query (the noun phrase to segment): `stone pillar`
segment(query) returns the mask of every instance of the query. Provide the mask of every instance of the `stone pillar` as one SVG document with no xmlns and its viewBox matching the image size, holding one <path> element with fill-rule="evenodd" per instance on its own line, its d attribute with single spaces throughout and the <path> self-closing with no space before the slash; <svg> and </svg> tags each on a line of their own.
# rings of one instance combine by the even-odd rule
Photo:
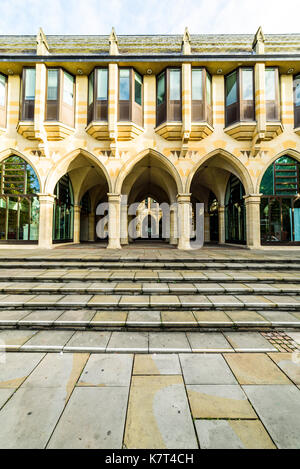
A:
<svg viewBox="0 0 300 469">
<path fill-rule="evenodd" d="M 213 123 L 214 127 L 218 126 L 225 127 L 225 99 L 224 90 L 225 86 L 224 81 L 224 75 L 212 75 L 212 88 L 213 104 L 212 108 L 213 112 Z"/>
<path fill-rule="evenodd" d="M 94 242 L 95 240 L 95 213 L 91 213 L 89 214 L 88 223 L 88 241 L 90 242 Z"/>
<path fill-rule="evenodd" d="M 107 249 L 121 249 L 120 238 L 120 208 L 121 204 L 120 203 L 121 195 L 119 194 L 108 193 L 109 212 L 108 229 L 108 244 Z"/>
<path fill-rule="evenodd" d="M 109 78 L 108 101 L 108 124 L 109 138 L 111 142 L 111 151 L 115 154 L 117 150 L 117 131 L 118 109 L 118 64 L 109 64 L 108 69 Z"/>
<path fill-rule="evenodd" d="M 170 208 L 170 234 L 169 243 L 172 245 L 177 245 L 177 215 L 175 209 Z"/>
<path fill-rule="evenodd" d="M 257 126 L 256 134 L 257 134 L 259 140 L 263 138 L 266 130 L 266 116 L 265 93 L 265 63 L 257 63 L 254 67 L 255 94 L 255 111 Z"/>
<path fill-rule="evenodd" d="M 16 134 L 16 128 L 18 124 L 19 120 L 20 110 L 20 75 L 8 75 L 8 87 L 7 110 L 7 122 L 8 136 L 12 136 L 12 134 Z"/>
<path fill-rule="evenodd" d="M 121 244 L 128 244 L 128 208 L 127 204 L 121 202 Z"/>
<path fill-rule="evenodd" d="M 81 206 L 75 203 L 74 208 L 74 243 L 78 244 L 79 242 L 80 244 L 80 220 Z"/>
<path fill-rule="evenodd" d="M 178 210 L 178 249 L 185 250 L 190 249 L 190 244 L 191 222 L 191 206 L 190 199 L 191 194 L 177 194 Z"/>
<path fill-rule="evenodd" d="M 246 208 L 246 224 L 247 242 L 247 246 L 251 248 L 258 248 L 261 246 L 260 237 L 260 206 L 261 194 L 251 194 L 244 196 Z"/>
<path fill-rule="evenodd" d="M 46 139 L 46 134 L 43 125 L 45 118 L 46 89 L 47 77 L 47 69 L 45 64 L 36 64 L 36 83 L 35 92 L 34 115 L 34 127 L 35 133 L 38 139 Z"/>
<path fill-rule="evenodd" d="M 280 83 L 281 87 L 280 91 L 281 99 L 281 121 L 284 126 L 294 127 L 294 109 L 293 86 L 293 77 L 290 73 L 290 75 L 280 75 Z"/>
<path fill-rule="evenodd" d="M 208 212 L 204 212 L 204 242 L 209 242 L 210 240 L 210 216 Z"/>
<path fill-rule="evenodd" d="M 225 242 L 225 207 L 223 206 L 219 206 L 218 209 L 218 221 L 219 239 L 219 244 L 224 244 Z"/>
<path fill-rule="evenodd" d="M 75 128 L 85 132 L 85 128 L 87 124 L 87 108 L 86 101 L 88 94 L 88 77 L 85 75 L 77 75 L 75 84 L 76 90 L 75 99 L 76 97 L 75 110 Z"/>
<path fill-rule="evenodd" d="M 186 64 L 182 64 L 182 129 L 183 135 L 188 134 L 188 138 L 191 131 L 191 64 Z"/>
<path fill-rule="evenodd" d="M 148 76 L 150 75 L 144 75 L 144 82 L 143 86 L 144 94 L 144 125 L 145 129 L 153 129 L 156 125 L 156 76 L 154 75 Z"/>
<path fill-rule="evenodd" d="M 53 230 L 53 208 L 54 204 L 55 196 L 51 194 L 39 194 L 40 211 L 39 216 L 39 242 L 38 244 L 40 248 L 52 248 Z"/>
</svg>

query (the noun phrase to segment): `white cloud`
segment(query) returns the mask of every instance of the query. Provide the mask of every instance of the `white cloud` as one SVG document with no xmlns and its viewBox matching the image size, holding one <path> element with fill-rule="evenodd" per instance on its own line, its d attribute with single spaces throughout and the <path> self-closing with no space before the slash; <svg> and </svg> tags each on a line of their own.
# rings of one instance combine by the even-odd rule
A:
<svg viewBox="0 0 300 469">
<path fill-rule="evenodd" d="M 41 0 L 0 0 L 0 34 L 35 34 L 41 25 L 46 34 L 109 34 L 112 26 L 116 27 L 116 32 L 120 34 L 158 34 L 183 33 L 184 27 L 188 26 L 191 33 L 254 33 L 261 24 L 265 33 L 278 33 L 299 32 L 299 0 L 263 0 L 111 0 L 52 0 L 48 2 Z"/>
</svg>

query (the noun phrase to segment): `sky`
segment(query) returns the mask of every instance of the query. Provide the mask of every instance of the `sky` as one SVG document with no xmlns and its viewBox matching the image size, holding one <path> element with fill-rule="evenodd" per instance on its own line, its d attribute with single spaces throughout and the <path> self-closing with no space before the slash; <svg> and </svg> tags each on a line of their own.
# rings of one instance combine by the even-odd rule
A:
<svg viewBox="0 0 300 469">
<path fill-rule="evenodd" d="M 0 34 L 36 34 L 40 26 L 46 34 L 109 34 L 113 25 L 117 34 L 182 34 L 186 25 L 192 34 L 224 33 L 255 34 L 256 30 L 261 25 L 265 33 L 300 33 L 300 0 L 126 0 L 0 0 Z"/>
</svg>

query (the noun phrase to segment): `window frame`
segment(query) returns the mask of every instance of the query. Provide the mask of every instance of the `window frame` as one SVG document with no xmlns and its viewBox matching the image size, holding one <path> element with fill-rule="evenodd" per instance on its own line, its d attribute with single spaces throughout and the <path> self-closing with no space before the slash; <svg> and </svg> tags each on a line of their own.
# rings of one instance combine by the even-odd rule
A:
<svg viewBox="0 0 300 469">
<path fill-rule="evenodd" d="M 27 69 L 28 70 L 35 70 L 35 89 L 36 87 L 36 67 L 25 66 L 22 70 L 21 96 L 20 116 L 20 120 L 23 121 L 30 121 L 30 122 L 34 120 L 35 95 L 33 99 L 25 99 L 26 76 Z"/>
<path fill-rule="evenodd" d="M 118 122 L 132 122 L 136 124 L 142 128 L 144 124 L 143 119 L 144 97 L 144 88 L 143 75 L 138 72 L 134 67 L 119 67 L 118 70 Z M 120 72 L 123 70 L 129 70 L 129 100 L 120 100 Z M 136 72 L 141 78 L 141 104 L 137 103 L 135 99 L 135 76 Z"/>
<path fill-rule="evenodd" d="M 88 89 L 87 93 L 88 97 L 87 100 L 88 116 L 87 123 L 89 124 L 94 121 L 101 122 L 108 122 L 108 106 L 109 84 L 109 71 L 108 67 L 95 67 L 92 71 L 88 76 Z M 101 100 L 97 99 L 98 77 L 98 70 L 107 70 L 107 100 Z M 93 76 L 93 95 L 91 104 L 89 104 L 89 81 L 91 76 Z"/>
<path fill-rule="evenodd" d="M 280 94 L 280 87 L 279 68 L 275 66 L 270 66 L 272 67 L 265 67 L 265 73 L 268 69 L 272 69 L 275 70 L 275 100 L 269 100 L 265 99 L 266 113 L 266 121 L 269 122 L 280 122 L 281 120 Z M 274 118 L 270 117 L 272 110 L 271 106 L 274 106 L 274 112 L 275 116 Z"/>
<path fill-rule="evenodd" d="M 170 66 L 162 70 L 156 77 L 156 125 L 157 127 L 161 125 L 166 122 L 182 122 L 182 67 Z M 178 70 L 180 73 L 180 100 L 172 100 L 172 104 L 170 101 L 170 72 L 173 70 Z M 163 73 L 165 77 L 165 101 L 159 105 L 157 101 L 158 79 Z M 165 111 L 161 114 L 164 114 L 162 120 L 158 118 L 161 110 Z M 176 120 L 176 113 L 180 118 Z"/>
<path fill-rule="evenodd" d="M 296 89 L 296 80 L 298 80 L 299 84 L 299 88 L 300 86 L 300 73 L 298 74 L 293 76 L 293 99 L 294 117 L 294 128 L 296 128 L 300 127 L 300 102 L 297 106 L 296 103 L 296 97 L 295 93 Z"/>
<path fill-rule="evenodd" d="M 212 86 L 210 91 L 211 95 L 211 102 L 208 104 L 207 93 L 207 79 L 209 79 L 211 84 L 212 85 L 212 79 L 210 74 L 205 67 L 192 67 L 191 72 L 191 122 L 193 123 L 202 122 L 206 122 L 212 126 Z M 193 99 L 192 93 L 193 87 L 192 89 L 193 83 L 193 71 L 200 71 L 202 72 L 201 76 L 202 98 L 201 100 L 197 100 Z M 201 116 L 198 119 L 195 117 L 197 114 Z M 198 110 L 201 105 L 201 111 Z"/>
<path fill-rule="evenodd" d="M 71 127 L 75 128 L 75 115 L 76 97 L 75 93 L 76 89 L 76 79 L 74 75 L 68 71 L 61 67 L 47 67 L 46 81 L 45 100 L 45 121 L 50 122 L 60 122 Z M 73 77 L 73 106 L 69 105 L 63 102 L 64 73 L 68 73 L 69 75 Z M 57 96 L 56 100 L 48 100 L 48 70 L 58 70 L 57 89 Z M 48 109 L 50 105 L 55 103 L 56 108 L 56 112 L 55 117 L 50 117 L 48 113 Z M 69 111 L 73 118 L 69 120 L 64 118 L 64 111 L 68 112 Z"/>
<path fill-rule="evenodd" d="M 8 78 L 5 74 L 1 73 L 0 74 L 3 78 L 4 76 L 5 82 L 5 90 L 4 103 L 3 107 L 0 103 L 0 127 L 5 128 L 6 128 L 7 124 L 7 102 L 8 96 Z"/>
<path fill-rule="evenodd" d="M 225 115 L 225 127 L 228 127 L 237 123 L 242 122 L 256 122 L 255 107 L 255 86 L 254 67 L 247 66 L 243 66 L 235 69 L 225 75 L 224 86 L 224 93 Z M 226 81 L 229 76 L 234 73 L 236 73 L 236 89 L 237 97 L 236 102 L 229 105 L 226 104 L 227 95 L 226 94 Z M 247 100 L 243 99 L 243 70 L 252 70 L 252 84 L 253 96 L 252 100 Z M 235 113 L 235 118 L 230 118 L 230 113 Z"/>
</svg>

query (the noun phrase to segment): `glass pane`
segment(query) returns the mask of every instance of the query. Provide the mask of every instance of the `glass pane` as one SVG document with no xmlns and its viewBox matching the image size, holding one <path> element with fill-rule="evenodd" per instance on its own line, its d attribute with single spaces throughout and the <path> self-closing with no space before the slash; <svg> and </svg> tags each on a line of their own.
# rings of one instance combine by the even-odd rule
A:
<svg viewBox="0 0 300 469">
<path fill-rule="evenodd" d="M 237 102 L 237 77 L 236 72 L 232 73 L 226 77 L 226 106 L 228 106 Z"/>
<path fill-rule="evenodd" d="M 135 72 L 135 102 L 140 105 L 142 104 L 142 76 Z"/>
<path fill-rule="evenodd" d="M 274 100 L 276 99 L 275 86 L 275 76 L 276 70 L 266 68 L 265 71 L 265 99 L 268 100 Z"/>
<path fill-rule="evenodd" d="M 203 99 L 202 92 L 202 70 L 192 70 L 192 100 L 201 100 Z"/>
<path fill-rule="evenodd" d="M 47 95 L 47 99 L 50 100 L 57 100 L 58 90 L 58 70 L 48 70 L 48 80 Z"/>
<path fill-rule="evenodd" d="M 30 222 L 30 205 L 29 200 L 23 197 L 20 199 L 19 206 L 20 213 L 19 216 L 19 225 L 18 229 L 19 233 L 18 239 L 26 241 L 29 240 Z"/>
<path fill-rule="evenodd" d="M 64 71 L 64 77 L 63 96 L 63 102 L 68 105 L 73 106 L 74 90 L 74 77 L 68 73 Z"/>
<path fill-rule="evenodd" d="M 89 77 L 88 86 L 88 105 L 92 104 L 93 100 L 93 95 L 94 77 L 94 73 L 91 73 Z"/>
<path fill-rule="evenodd" d="M 299 199 L 294 201 L 293 218 L 294 226 L 293 241 L 298 242 L 300 242 L 300 203 Z"/>
<path fill-rule="evenodd" d="M 25 99 L 28 100 L 33 100 L 35 97 L 35 90 L 36 74 L 36 70 L 34 69 L 26 69 L 25 72 Z"/>
<path fill-rule="evenodd" d="M 282 199 L 281 203 L 282 213 L 282 221 L 281 240 L 283 242 L 287 242 L 291 241 L 292 225 L 292 201 L 291 197 L 286 199 Z"/>
<path fill-rule="evenodd" d="M 211 90 L 212 86 L 211 79 L 210 75 L 207 72 L 206 77 L 206 92 L 207 104 L 210 105 L 212 104 L 212 95 Z"/>
<path fill-rule="evenodd" d="M 7 236 L 9 240 L 12 239 L 18 239 L 17 227 L 18 221 L 18 201 L 17 197 L 9 197 L 8 206 L 8 232 Z"/>
<path fill-rule="evenodd" d="M 30 231 L 30 240 L 38 240 L 39 228 L 39 198 L 34 196 L 31 200 L 31 210 Z"/>
<path fill-rule="evenodd" d="M 158 76 L 157 83 L 157 103 L 158 105 L 163 103 L 164 101 L 165 103 L 165 73 L 162 73 L 162 74 Z"/>
<path fill-rule="evenodd" d="M 108 74 L 106 69 L 98 69 L 97 72 L 97 100 L 107 100 L 108 80 Z"/>
<path fill-rule="evenodd" d="M 281 240 L 281 218 L 280 203 L 278 199 L 276 199 L 272 201 L 270 200 L 269 208 L 270 214 L 270 219 L 269 217 L 270 222 L 269 231 L 270 229 L 269 236 L 269 241 L 272 241 L 277 242 Z"/>
<path fill-rule="evenodd" d="M 6 201 L 4 198 L 0 198 L 0 238 L 1 240 L 5 239 L 6 235 Z"/>
<path fill-rule="evenodd" d="M 260 193 L 267 195 L 273 195 L 274 193 L 274 167 L 272 163 L 267 169 L 265 172 L 260 185 Z"/>
<path fill-rule="evenodd" d="M 0 75 L 0 106 L 5 106 L 6 102 L 6 78 L 2 75 Z"/>
<path fill-rule="evenodd" d="M 170 96 L 170 100 L 179 100 L 181 99 L 180 92 L 180 77 L 181 75 L 180 70 L 170 70 Z"/>
<path fill-rule="evenodd" d="M 300 106 L 300 76 L 296 76 L 294 82 L 294 101 L 296 106 Z"/>
<path fill-rule="evenodd" d="M 119 99 L 122 100 L 127 100 L 127 102 L 130 98 L 130 70 L 128 69 L 120 69 L 120 74 L 119 93 Z"/>
<path fill-rule="evenodd" d="M 242 72 L 242 99 L 245 100 L 253 100 L 253 70 L 251 69 L 243 69 Z"/>
</svg>

